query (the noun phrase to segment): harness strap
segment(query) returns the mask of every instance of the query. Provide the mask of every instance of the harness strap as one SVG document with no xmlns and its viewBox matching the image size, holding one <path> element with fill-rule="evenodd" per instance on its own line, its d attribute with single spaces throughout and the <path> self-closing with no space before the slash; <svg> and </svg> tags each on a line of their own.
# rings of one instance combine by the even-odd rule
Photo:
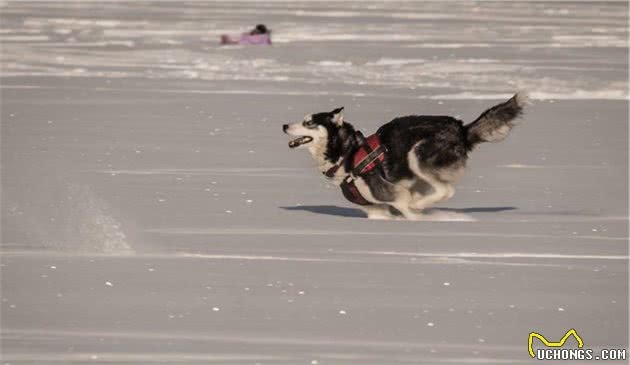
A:
<svg viewBox="0 0 630 365">
<path fill-rule="evenodd" d="M 344 164 L 348 158 L 351 163 L 352 169 L 350 174 L 346 175 L 340 186 L 343 194 L 345 198 L 353 203 L 360 205 L 372 205 L 372 203 L 365 199 L 361 194 L 355 183 L 355 178 L 375 168 L 385 159 L 385 155 L 387 148 L 381 144 L 377 135 L 373 135 L 366 139 L 358 130 L 354 136 L 354 143 L 358 144 L 358 149 L 354 150 L 354 154 L 348 151 L 346 155 L 342 156 L 338 163 L 334 165 L 323 173 L 328 178 L 334 178 L 337 172 Z"/>
<path fill-rule="evenodd" d="M 383 145 L 379 145 L 376 149 L 372 150 L 370 146 L 367 143 L 363 148 L 370 152 L 358 163 L 352 171 L 353 175 L 357 176 L 366 171 L 374 167 L 375 166 L 369 166 L 376 161 L 380 159 L 385 152 L 385 149 Z"/>
<path fill-rule="evenodd" d="M 364 206 L 368 205 L 372 205 L 372 203 L 368 201 L 362 196 L 357 187 L 353 179 L 349 174 L 343 181 L 340 186 L 343 194 L 346 199 L 353 203 Z"/>
</svg>

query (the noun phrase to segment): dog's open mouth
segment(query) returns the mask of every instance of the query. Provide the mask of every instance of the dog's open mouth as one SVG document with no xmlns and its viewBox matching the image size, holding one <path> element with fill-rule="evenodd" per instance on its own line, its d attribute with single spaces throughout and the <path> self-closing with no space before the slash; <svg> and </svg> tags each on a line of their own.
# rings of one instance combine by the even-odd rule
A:
<svg viewBox="0 0 630 365">
<path fill-rule="evenodd" d="M 295 148 L 301 145 L 309 143 L 313 140 L 313 138 L 309 136 L 301 136 L 303 137 L 299 137 L 290 141 L 289 140 L 288 146 L 291 148 Z"/>
</svg>

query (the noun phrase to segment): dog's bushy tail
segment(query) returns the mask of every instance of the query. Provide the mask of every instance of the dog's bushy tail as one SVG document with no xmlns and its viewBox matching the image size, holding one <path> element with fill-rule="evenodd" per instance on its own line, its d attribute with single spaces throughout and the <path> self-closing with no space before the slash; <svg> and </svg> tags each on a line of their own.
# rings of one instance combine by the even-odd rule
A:
<svg viewBox="0 0 630 365">
<path fill-rule="evenodd" d="M 523 109 L 528 101 L 528 94 L 525 92 L 518 92 L 512 98 L 485 111 L 473 122 L 465 126 L 469 149 L 471 149 L 479 143 L 488 142 L 492 143 L 501 141 L 505 139 L 514 125 L 513 121 L 523 113 Z"/>
</svg>

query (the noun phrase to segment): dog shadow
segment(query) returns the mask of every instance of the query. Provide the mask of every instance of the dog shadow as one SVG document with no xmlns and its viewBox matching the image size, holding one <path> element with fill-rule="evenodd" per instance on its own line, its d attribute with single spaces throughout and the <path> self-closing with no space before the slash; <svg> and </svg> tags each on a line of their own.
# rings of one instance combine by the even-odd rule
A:
<svg viewBox="0 0 630 365">
<path fill-rule="evenodd" d="M 299 205 L 301 206 L 279 207 L 282 209 L 290 211 L 304 211 L 312 213 L 342 217 L 361 218 L 366 218 L 367 216 L 362 210 L 354 208 L 334 206 L 335 205 Z M 481 207 L 459 208 L 433 208 L 427 209 L 427 213 L 431 214 L 443 212 L 463 214 L 478 213 L 494 213 L 506 211 L 516 210 L 516 207 L 504 206 L 499 207 Z"/>
</svg>

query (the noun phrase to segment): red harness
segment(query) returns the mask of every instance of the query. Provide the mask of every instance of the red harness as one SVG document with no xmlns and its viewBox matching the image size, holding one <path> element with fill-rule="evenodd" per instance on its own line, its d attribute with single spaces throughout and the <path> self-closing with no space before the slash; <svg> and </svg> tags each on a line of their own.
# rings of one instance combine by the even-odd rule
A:
<svg viewBox="0 0 630 365">
<path fill-rule="evenodd" d="M 356 178 L 369 172 L 382 163 L 385 158 L 386 148 L 382 144 L 377 134 L 373 134 L 364 140 L 353 156 L 349 156 L 352 160 L 352 169 L 350 174 L 346 176 L 340 186 L 344 197 L 355 204 L 362 205 L 371 205 L 372 203 L 366 200 L 360 193 L 354 182 Z M 344 162 L 345 158 L 342 158 L 338 163 L 326 171 L 324 175 L 332 179 Z"/>
</svg>

